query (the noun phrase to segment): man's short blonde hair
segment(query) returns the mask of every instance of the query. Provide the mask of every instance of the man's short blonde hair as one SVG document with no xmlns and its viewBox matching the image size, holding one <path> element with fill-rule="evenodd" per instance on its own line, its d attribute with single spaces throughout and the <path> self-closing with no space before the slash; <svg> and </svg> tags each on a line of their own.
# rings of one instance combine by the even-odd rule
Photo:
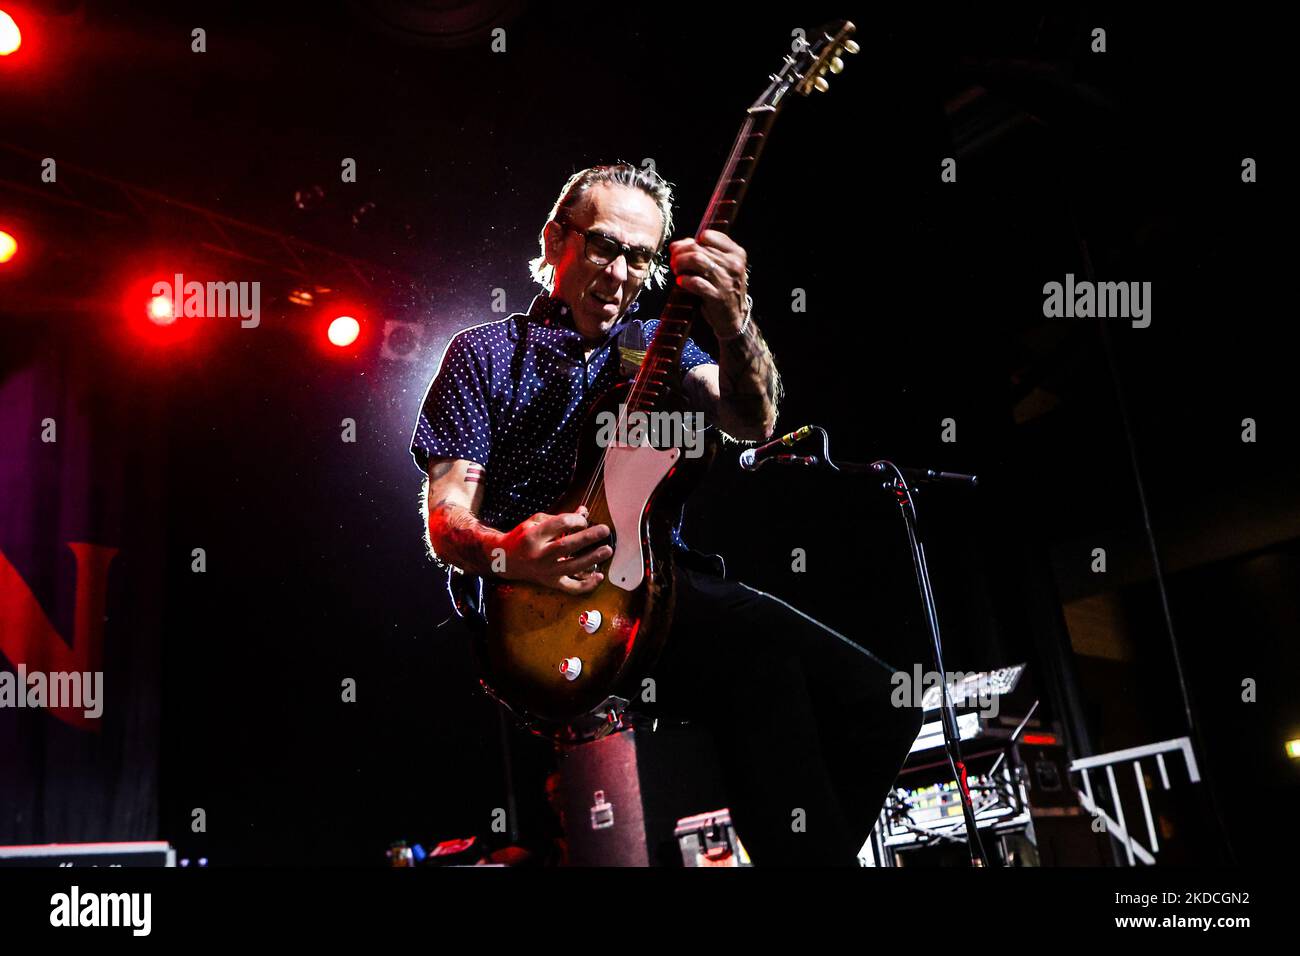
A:
<svg viewBox="0 0 1300 956">
<path fill-rule="evenodd" d="M 672 234 L 673 224 L 672 201 L 672 184 L 663 179 L 653 168 L 641 168 L 625 162 L 591 167 L 573 174 L 565 184 L 547 219 L 547 224 L 558 219 L 563 219 L 579 205 L 584 194 L 594 186 L 602 184 L 616 185 L 640 189 L 654 200 L 660 212 L 663 223 L 663 230 L 656 252 L 661 253 Z M 554 267 L 546 262 L 544 227 L 538 238 L 542 254 L 530 261 L 530 275 L 549 292 L 554 290 Z M 666 285 L 669 268 L 667 262 L 660 262 L 651 270 L 645 285 L 654 288 Z"/>
</svg>

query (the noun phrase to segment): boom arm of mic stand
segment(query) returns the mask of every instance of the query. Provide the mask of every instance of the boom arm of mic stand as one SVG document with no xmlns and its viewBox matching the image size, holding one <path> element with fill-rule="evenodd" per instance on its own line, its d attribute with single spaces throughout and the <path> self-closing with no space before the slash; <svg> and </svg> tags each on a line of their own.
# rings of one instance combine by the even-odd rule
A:
<svg viewBox="0 0 1300 956">
<path fill-rule="evenodd" d="M 974 475 L 928 469 L 919 469 L 892 465 L 892 463 L 878 461 L 869 463 L 843 462 L 834 465 L 835 469 L 848 474 L 872 474 L 887 475 L 892 471 L 899 475 L 911 485 L 918 485 L 924 483 L 941 482 L 973 487 L 978 486 L 978 476 Z"/>
</svg>

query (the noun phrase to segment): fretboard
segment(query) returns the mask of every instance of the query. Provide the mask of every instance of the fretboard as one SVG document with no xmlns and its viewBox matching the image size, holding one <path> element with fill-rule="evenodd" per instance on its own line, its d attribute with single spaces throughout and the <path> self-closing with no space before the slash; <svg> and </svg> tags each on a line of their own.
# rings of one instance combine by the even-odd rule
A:
<svg viewBox="0 0 1300 956">
<path fill-rule="evenodd" d="M 700 297 L 673 284 L 658 327 L 640 369 L 628 402 L 629 410 L 654 411 L 667 391 L 667 384 L 676 380 L 684 345 L 701 302 Z M 695 236 L 697 241 L 705 230 L 715 230 L 729 235 L 735 224 L 748 186 L 778 111 L 778 106 L 751 110 L 746 116 Z"/>
</svg>

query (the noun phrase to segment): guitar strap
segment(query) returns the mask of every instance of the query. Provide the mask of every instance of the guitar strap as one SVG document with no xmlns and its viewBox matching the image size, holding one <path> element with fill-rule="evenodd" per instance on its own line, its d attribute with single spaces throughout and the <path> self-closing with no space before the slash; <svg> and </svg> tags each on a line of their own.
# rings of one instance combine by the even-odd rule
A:
<svg viewBox="0 0 1300 956">
<path fill-rule="evenodd" d="M 451 598 L 453 611 L 473 629 L 478 629 L 482 626 L 483 593 L 484 583 L 481 577 L 475 574 L 463 573 L 455 569 L 448 569 L 447 590 Z"/>
<path fill-rule="evenodd" d="M 618 347 L 620 358 L 620 377 L 627 378 L 634 377 L 644 360 L 646 349 L 646 344 L 643 323 L 638 318 L 630 321 L 620 334 L 618 341 Z"/>
</svg>

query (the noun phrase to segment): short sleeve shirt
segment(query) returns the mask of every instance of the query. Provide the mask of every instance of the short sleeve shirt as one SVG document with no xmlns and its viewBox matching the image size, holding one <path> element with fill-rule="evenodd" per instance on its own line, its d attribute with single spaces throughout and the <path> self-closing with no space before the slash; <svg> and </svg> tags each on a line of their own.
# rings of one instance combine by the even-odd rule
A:
<svg viewBox="0 0 1300 956">
<path fill-rule="evenodd" d="M 452 338 L 426 394 L 412 440 L 411 454 L 423 474 L 431 458 L 460 458 L 483 465 L 484 501 L 478 518 L 488 525 L 507 532 L 535 512 L 549 510 L 572 481 L 582 424 L 592 403 L 609 388 L 631 376 L 621 370 L 619 338 L 634 325 L 641 325 L 645 343 L 651 342 L 659 320 L 624 319 L 610 329 L 588 358 L 584 353 L 591 347 L 575 328 L 568 306 L 556 297 L 537 295 L 528 312 L 463 330 Z M 699 366 L 717 362 L 688 337 L 681 352 L 682 375 Z M 679 521 L 673 537 L 681 545 Z"/>
</svg>

